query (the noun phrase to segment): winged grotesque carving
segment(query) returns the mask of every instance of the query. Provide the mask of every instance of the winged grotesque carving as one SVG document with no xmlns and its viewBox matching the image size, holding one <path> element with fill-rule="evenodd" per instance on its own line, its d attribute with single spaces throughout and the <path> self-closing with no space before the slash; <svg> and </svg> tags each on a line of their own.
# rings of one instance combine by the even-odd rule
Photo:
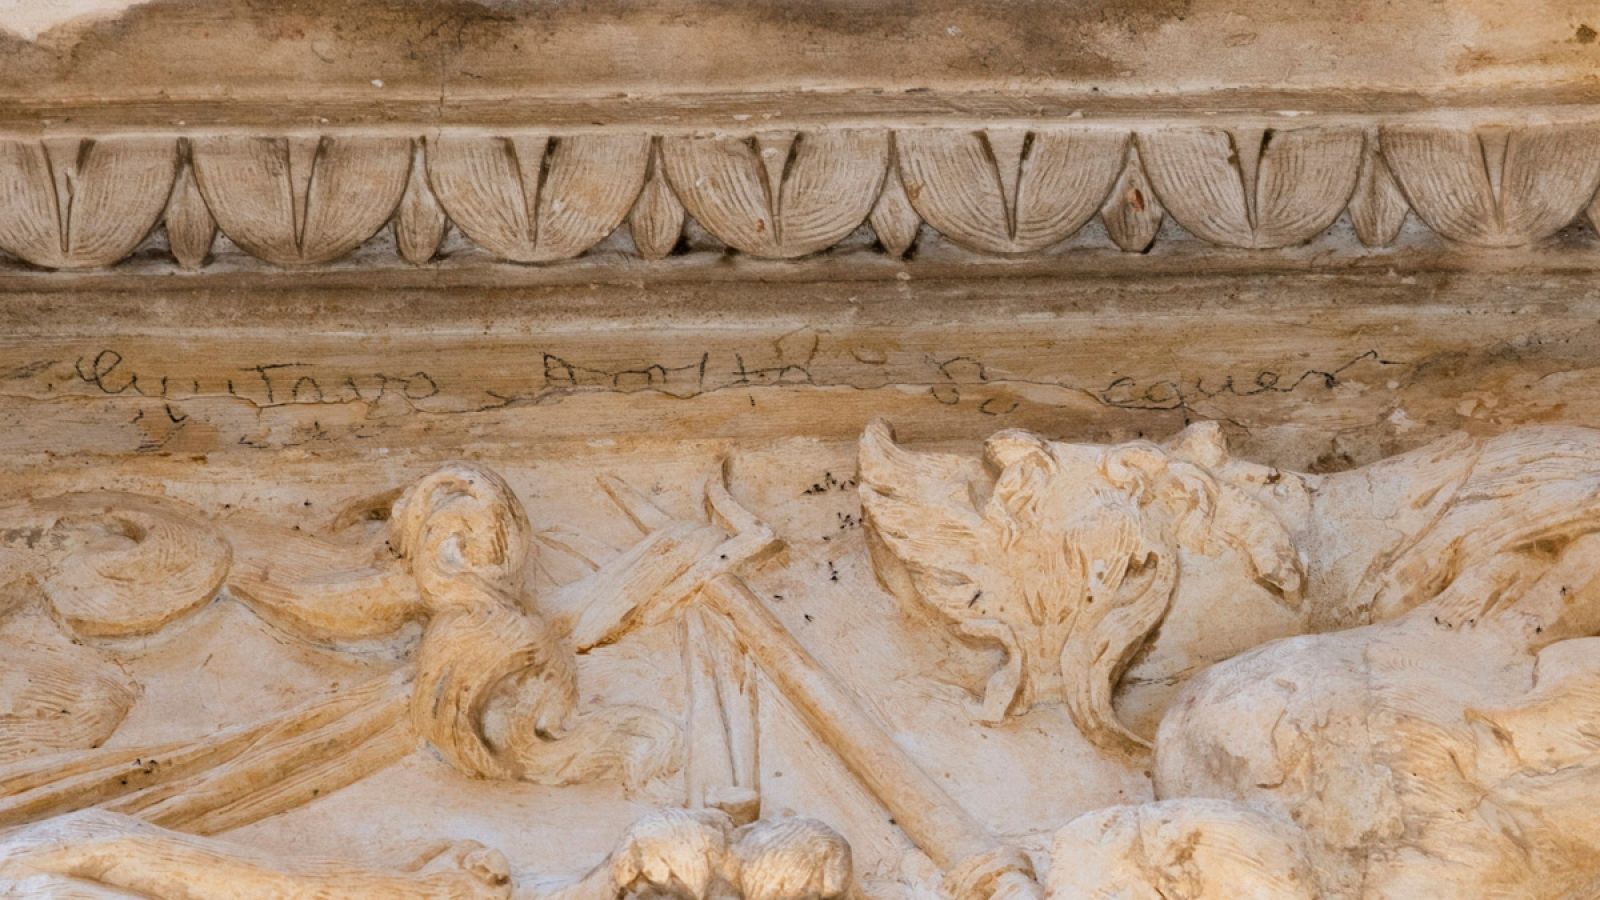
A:
<svg viewBox="0 0 1600 900">
<path fill-rule="evenodd" d="M 1457 436 L 1365 468 L 1325 476 L 1287 472 L 1231 459 L 1215 425 L 1195 426 L 1165 444 L 1073 445 L 1018 433 L 999 433 L 986 444 L 983 460 L 904 450 L 877 424 L 861 440 L 861 492 L 880 579 L 893 590 L 940 613 L 965 635 L 996 640 L 1007 649 L 1010 670 L 990 682 L 990 710 L 1019 715 L 1059 691 L 1080 728 L 1104 747 L 1129 749 L 1110 703 L 1130 657 L 1184 656 L 1181 646 L 1211 643 L 1208 663 L 1185 667 L 1150 739 L 1153 801 L 1101 809 L 1079 817 L 1056 833 L 1046 891 L 1061 898 L 1187 897 L 1362 898 L 1431 896 L 1564 898 L 1593 895 L 1600 880 L 1600 831 L 1592 822 L 1600 754 L 1592 729 L 1599 693 L 1600 433 L 1571 427 L 1527 428 L 1487 439 Z M 1300 618 L 1274 637 L 1243 641 L 1216 615 L 1209 630 L 1175 627 L 1194 612 L 1255 590 L 1298 607 Z"/>
<path fill-rule="evenodd" d="M 1064 702 L 1087 737 L 1108 748 L 1148 747 L 1148 742 L 1121 725 L 1112 707 L 1112 692 L 1123 672 L 1167 614 L 1177 591 L 1184 555 L 1223 556 L 1256 586 L 1288 606 L 1298 606 L 1305 579 L 1294 546 L 1275 513 L 1236 483 L 1205 466 L 1217 447 L 1215 430 L 1201 429 L 1166 447 L 1146 442 L 1108 447 L 1052 442 L 1024 432 L 1002 432 L 986 441 L 982 463 L 962 456 L 908 451 L 896 444 L 886 423 L 871 424 L 861 440 L 859 489 L 875 570 L 892 594 L 927 607 L 975 641 L 996 643 L 1006 650 L 1006 663 L 989 681 L 979 713 L 994 723 L 1042 703 Z"/>
</svg>

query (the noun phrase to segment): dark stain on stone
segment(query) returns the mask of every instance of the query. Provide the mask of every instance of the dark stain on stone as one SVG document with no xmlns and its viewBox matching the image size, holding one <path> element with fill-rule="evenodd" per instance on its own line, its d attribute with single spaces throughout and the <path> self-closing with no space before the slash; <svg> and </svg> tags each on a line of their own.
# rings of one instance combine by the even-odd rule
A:
<svg viewBox="0 0 1600 900">
<path fill-rule="evenodd" d="M 1116 76 L 1127 64 L 1110 56 L 1106 34 L 1138 35 L 1187 18 L 1195 0 L 883 0 L 667 0 L 644 5 L 621 0 L 550 0 L 536 4 L 490 0 L 151 0 L 115 15 L 67 21 L 28 42 L 0 32 L 0 93 L 35 94 L 41 80 L 68 94 L 81 87 L 88 95 L 110 83 L 132 93 L 212 85 L 218 71 L 227 71 L 236 86 L 293 91 L 320 84 L 366 85 L 373 77 L 424 88 L 458 76 L 509 82 L 586 83 L 614 76 L 673 89 L 691 72 L 719 81 L 831 77 L 846 72 L 867 80 L 910 81 L 934 73 L 942 77 L 1102 78 Z M 595 41 L 620 28 L 618 40 L 631 50 L 615 59 L 595 58 Z"/>
<path fill-rule="evenodd" d="M 1313 474 L 1332 474 L 1349 470 L 1357 467 L 1358 463 L 1347 452 L 1331 448 L 1318 457 L 1307 467 L 1309 472 Z"/>
<path fill-rule="evenodd" d="M 1577 42 L 1581 44 L 1591 44 L 1595 42 L 1600 33 L 1587 24 L 1580 24 L 1576 29 L 1574 37 Z"/>
</svg>

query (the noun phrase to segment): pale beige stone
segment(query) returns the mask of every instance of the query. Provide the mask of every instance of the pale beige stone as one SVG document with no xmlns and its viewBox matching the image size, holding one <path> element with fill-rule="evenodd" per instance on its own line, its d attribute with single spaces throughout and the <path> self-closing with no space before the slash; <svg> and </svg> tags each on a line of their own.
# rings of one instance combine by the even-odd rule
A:
<svg viewBox="0 0 1600 900">
<path fill-rule="evenodd" d="M 1330 3 L 1236 0 L 617 3 L 174 0 L 0 4 L 0 897 L 416 897 L 967 900 L 998 898 L 1582 898 L 1600 894 L 1600 836 L 1593 819 L 1600 542 L 1600 237 L 1600 18 L 1582 2 Z"/>
</svg>

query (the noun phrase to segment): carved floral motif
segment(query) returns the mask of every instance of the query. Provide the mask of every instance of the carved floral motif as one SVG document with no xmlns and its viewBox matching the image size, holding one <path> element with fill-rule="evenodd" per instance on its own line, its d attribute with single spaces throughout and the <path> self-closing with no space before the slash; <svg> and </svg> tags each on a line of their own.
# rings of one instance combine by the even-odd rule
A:
<svg viewBox="0 0 1600 900">
<path fill-rule="evenodd" d="M 253 255 L 280 265 L 301 265 L 326 262 L 343 256 L 375 234 L 394 212 L 404 190 L 410 163 L 410 141 L 404 138 L 347 135 L 293 136 L 284 138 L 227 136 L 189 138 L 190 156 L 198 188 L 221 231 Z"/>
<path fill-rule="evenodd" d="M 522 262 L 544 262 L 576 256 L 606 236 L 623 221 L 643 185 L 651 141 L 645 135 L 607 134 L 556 136 L 534 132 L 492 136 L 443 133 L 427 141 L 428 180 L 449 218 L 474 241 L 501 258 Z"/>
<path fill-rule="evenodd" d="M 170 137 L 109 137 L 36 141 L 0 140 L 0 248 L 36 265 L 52 268 L 76 268 L 111 265 L 130 253 L 158 221 L 173 183 L 177 164 L 177 140 Z"/>
<path fill-rule="evenodd" d="M 1363 124 L 1278 127 L 1037 123 L 988 127 L 811 127 L 803 130 L 676 134 L 620 130 L 576 132 L 437 130 L 423 139 L 349 131 L 285 136 L 210 134 L 0 141 L 0 248 L 40 267 L 70 268 L 112 265 L 130 254 L 165 214 L 170 251 L 185 268 L 203 265 L 216 226 L 246 252 L 280 266 L 327 263 L 351 252 L 392 221 L 399 255 L 417 265 L 432 260 L 450 223 L 494 258 L 544 264 L 580 256 L 627 223 L 638 254 L 659 260 L 676 246 L 688 215 L 730 249 L 761 258 L 794 258 L 827 250 L 868 222 L 887 253 L 903 255 L 924 223 L 960 246 L 985 254 L 1029 254 L 1059 246 L 1098 215 L 1113 243 L 1125 251 L 1146 251 L 1167 217 L 1207 244 L 1255 250 L 1282 248 L 1315 240 L 1347 212 L 1359 240 L 1374 247 L 1392 244 L 1408 211 L 1447 240 L 1487 246 L 1521 246 L 1546 239 L 1585 213 L 1600 184 L 1600 164 L 1592 152 L 1600 127 L 1588 122 L 1466 126 L 1378 121 Z"/>
<path fill-rule="evenodd" d="M 1600 183 L 1600 161 L 1592 150 L 1600 140 L 1600 126 L 1568 124 L 1504 128 L 1462 129 L 1425 126 L 1392 126 L 1382 129 L 1383 154 L 1420 218 L 1447 239 L 1488 246 L 1518 246 L 1549 237 L 1580 214 Z"/>
</svg>

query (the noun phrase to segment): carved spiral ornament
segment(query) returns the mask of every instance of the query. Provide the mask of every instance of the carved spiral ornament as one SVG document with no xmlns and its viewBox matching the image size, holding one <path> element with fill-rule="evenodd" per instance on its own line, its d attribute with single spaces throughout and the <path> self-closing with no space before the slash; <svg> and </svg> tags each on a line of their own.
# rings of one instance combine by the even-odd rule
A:
<svg viewBox="0 0 1600 900">
<path fill-rule="evenodd" d="M 446 129 L 415 137 L 383 133 L 125 135 L 0 140 L 0 250 L 30 265 L 53 269 L 105 267 L 129 257 L 163 222 L 167 250 L 184 269 L 205 265 L 219 231 L 246 253 L 278 266 L 320 265 L 345 257 L 391 225 L 396 255 L 417 266 L 436 259 L 452 224 L 475 247 L 501 261 L 542 264 L 579 257 L 623 229 L 641 258 L 659 260 L 677 248 L 689 218 L 732 251 L 759 258 L 790 259 L 826 251 L 865 226 L 889 256 L 905 255 L 925 225 L 966 250 L 993 255 L 1032 254 L 1056 248 L 1098 217 L 1111 244 L 1131 253 L 1149 250 L 1168 217 L 1196 240 L 1233 249 L 1270 250 L 1314 241 L 1344 215 L 1364 245 L 1392 245 L 1409 214 L 1449 242 L 1502 247 L 1536 244 L 1593 210 L 1600 179 L 1600 122 L 1459 125 L 1375 122 L 1274 128 L 1180 123 L 1124 127 L 1095 122 L 884 128 L 834 127 L 725 133 L 656 134 L 618 129 L 577 133 Z"/>
</svg>

